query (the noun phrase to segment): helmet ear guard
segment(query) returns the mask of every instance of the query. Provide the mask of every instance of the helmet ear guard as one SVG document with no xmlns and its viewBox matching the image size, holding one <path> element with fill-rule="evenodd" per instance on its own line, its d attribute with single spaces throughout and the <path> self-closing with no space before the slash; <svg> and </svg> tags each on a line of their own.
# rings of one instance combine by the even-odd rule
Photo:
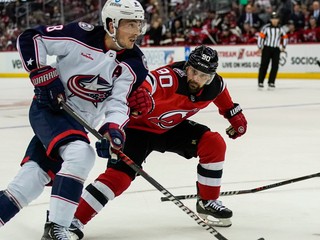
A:
<svg viewBox="0 0 320 240">
<path fill-rule="evenodd" d="M 190 54 L 188 60 L 186 64 L 187 66 L 189 65 L 193 67 L 195 69 L 202 72 L 207 74 L 214 75 L 218 66 L 218 55 L 217 51 L 212 49 L 212 48 L 202 45 L 193 50 Z"/>
</svg>

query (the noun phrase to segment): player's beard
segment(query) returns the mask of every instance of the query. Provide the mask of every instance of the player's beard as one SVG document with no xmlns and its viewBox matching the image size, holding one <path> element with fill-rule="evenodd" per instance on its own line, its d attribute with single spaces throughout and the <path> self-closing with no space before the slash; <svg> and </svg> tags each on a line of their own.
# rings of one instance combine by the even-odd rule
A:
<svg viewBox="0 0 320 240">
<path fill-rule="evenodd" d="M 188 83 L 188 88 L 190 93 L 194 94 L 199 92 L 200 91 L 200 87 L 199 84 L 198 84 L 195 82 L 191 80 L 189 80 Z"/>
</svg>

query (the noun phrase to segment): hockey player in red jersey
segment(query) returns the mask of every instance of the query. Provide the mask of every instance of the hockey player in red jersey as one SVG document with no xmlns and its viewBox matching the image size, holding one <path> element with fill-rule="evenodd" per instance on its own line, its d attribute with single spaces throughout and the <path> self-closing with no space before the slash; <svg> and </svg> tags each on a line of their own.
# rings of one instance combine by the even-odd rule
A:
<svg viewBox="0 0 320 240">
<path fill-rule="evenodd" d="M 225 83 L 221 76 L 216 73 L 218 65 L 218 56 L 216 51 L 206 46 L 199 46 L 191 53 L 187 62 L 178 62 L 157 69 L 149 73 L 145 82 L 134 92 L 129 100 L 131 109 L 134 114 L 126 129 L 126 142 L 123 152 L 140 166 L 152 151 L 167 152 L 174 152 L 186 158 L 199 157 L 199 163 L 197 167 L 197 182 L 198 198 L 196 206 L 198 214 L 215 226 L 231 226 L 232 211 L 226 207 L 218 200 L 220 191 L 221 180 L 226 149 L 226 143 L 219 133 L 211 130 L 206 126 L 187 119 L 213 102 L 218 108 L 220 114 L 230 122 L 231 126 L 226 131 L 230 138 L 235 139 L 245 134 L 247 127 L 247 122 L 239 105 L 232 101 Z M 92 183 L 87 186 L 82 195 L 71 229 L 82 238 L 81 226 L 89 221 L 94 216 L 111 200 L 120 195 L 129 187 L 131 182 L 135 177 L 135 172 L 122 161 L 114 162 L 109 161 L 107 169 Z M 145 101 L 150 102 L 154 101 L 154 108 L 151 112 L 145 106 Z M 107 151 L 100 153 L 100 157 L 110 158 Z M 136 112 L 150 112 L 142 117 L 136 116 Z M 211 215 L 218 220 L 212 222 L 206 218 Z M 153 97 L 147 95 L 143 88 L 149 92 Z"/>
<path fill-rule="evenodd" d="M 41 240 L 74 240 L 68 230 L 74 216 L 83 188 L 83 184 L 94 164 L 96 154 L 90 144 L 86 129 L 70 116 L 60 109 L 58 97 L 64 99 L 81 116 L 93 127 L 100 127 L 99 132 L 112 143 L 103 140 L 97 147 L 97 151 L 106 146 L 112 150 L 121 150 L 125 140 L 123 128 L 129 120 L 130 110 L 127 103 L 129 94 L 139 86 L 146 78 L 148 71 L 143 53 L 135 43 L 139 36 L 144 34 L 145 19 L 143 7 L 137 0 L 108 0 L 101 11 L 103 26 L 95 26 L 82 22 L 74 22 L 66 25 L 50 26 L 39 26 L 25 31 L 19 36 L 17 45 L 25 68 L 30 74 L 30 79 L 34 87 L 35 95 L 30 107 L 29 118 L 32 129 L 35 134 L 30 142 L 23 160 L 21 169 L 5 190 L 0 191 L 0 227 L 10 220 L 24 207 L 39 196 L 46 185 L 52 185 L 50 201 L 50 211 Z M 46 59 L 48 55 L 56 56 L 57 61 L 51 65 L 47 64 Z"/>
</svg>

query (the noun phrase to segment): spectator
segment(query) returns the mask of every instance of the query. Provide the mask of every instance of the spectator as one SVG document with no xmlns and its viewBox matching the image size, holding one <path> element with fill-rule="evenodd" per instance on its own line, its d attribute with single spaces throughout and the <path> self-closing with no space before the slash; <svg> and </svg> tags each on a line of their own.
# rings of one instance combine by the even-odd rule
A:
<svg viewBox="0 0 320 240">
<path fill-rule="evenodd" d="M 309 24 L 309 19 L 311 14 L 310 13 L 308 10 L 308 9 L 307 5 L 303 4 L 301 6 L 301 10 L 304 16 L 304 29 L 308 28 Z"/>
<path fill-rule="evenodd" d="M 290 0 L 281 0 L 281 3 L 279 7 L 279 10 L 277 11 L 280 17 L 280 23 L 283 25 L 288 24 L 289 19 L 290 21 L 290 16 L 292 12 L 291 10 L 292 8 L 292 1 Z"/>
<path fill-rule="evenodd" d="M 242 41 L 241 40 L 237 35 L 232 33 L 230 30 L 230 26 L 226 25 L 222 25 L 222 30 L 218 35 L 218 43 L 224 45 L 233 45 L 238 44 Z"/>
<path fill-rule="evenodd" d="M 300 5 L 296 3 L 293 8 L 293 12 L 290 16 L 290 20 L 292 20 L 295 26 L 295 29 L 298 30 L 303 29 L 305 25 L 305 18 L 303 12 L 301 11 L 301 7 Z"/>
<path fill-rule="evenodd" d="M 171 29 L 171 36 L 172 40 L 175 45 L 184 45 L 185 43 L 185 34 L 184 29 L 182 25 L 182 23 L 180 19 L 176 19 L 174 22 L 173 27 Z"/>
<path fill-rule="evenodd" d="M 8 27 L 10 20 L 9 16 L 6 11 L 6 9 L 3 9 L 1 12 L 1 22 L 5 25 L 3 26 Z"/>
<path fill-rule="evenodd" d="M 301 43 L 302 41 L 302 35 L 301 30 L 297 29 L 296 28 L 293 20 L 289 20 L 287 36 L 288 36 L 288 42 L 289 44 L 296 43 Z"/>
<path fill-rule="evenodd" d="M 7 43 L 7 44 L 4 50 L 7 51 L 16 51 L 16 49 L 11 40 L 10 39 Z"/>
<path fill-rule="evenodd" d="M 249 25 L 249 23 L 245 22 L 243 26 L 244 31 L 242 32 L 241 37 L 241 42 L 245 44 L 256 44 L 257 42 L 258 32 L 256 28 Z"/>
<path fill-rule="evenodd" d="M 166 31 L 162 38 L 164 39 L 159 43 L 163 46 L 172 46 L 173 42 L 173 37 L 172 39 L 171 31 L 168 29 L 166 29 Z M 180 41 L 185 41 L 185 39 L 179 39 L 181 38 L 177 39 L 176 43 L 173 44 L 179 45 L 180 43 Z"/>
<path fill-rule="evenodd" d="M 255 24 L 259 24 L 257 25 L 261 26 L 261 21 L 257 14 L 253 12 L 253 8 L 251 4 L 247 4 L 245 8 L 245 12 L 240 16 L 237 22 L 238 26 L 243 30 L 243 25 L 246 21 L 251 27 Z"/>
<path fill-rule="evenodd" d="M 220 28 L 221 24 L 222 24 L 222 20 L 220 15 L 216 14 L 215 13 L 215 17 L 212 19 L 211 23 L 211 27 L 214 28 Z"/>
<path fill-rule="evenodd" d="M 303 37 L 305 42 L 320 42 L 320 27 L 317 26 L 316 19 L 315 20 L 314 16 L 310 16 L 309 21 L 309 28 L 305 29 L 303 33 Z"/>
<path fill-rule="evenodd" d="M 208 17 L 204 18 L 203 23 L 204 26 L 207 26 L 208 31 L 212 33 L 211 30 L 212 30 L 220 26 L 221 22 L 221 19 L 218 14 L 215 13 L 215 11 L 209 11 L 207 12 L 207 16 Z"/>
<path fill-rule="evenodd" d="M 320 26 L 320 5 L 318 0 L 314 0 L 316 1 L 313 1 L 312 6 L 312 10 L 311 15 L 315 18 L 317 26 Z"/>
<path fill-rule="evenodd" d="M 191 45 L 198 45 L 202 44 L 203 40 L 205 37 L 205 36 L 202 32 L 202 23 L 201 19 L 197 18 L 195 23 L 191 29 L 191 30 L 188 35 L 188 43 Z"/>
<path fill-rule="evenodd" d="M 51 18 L 52 25 L 56 25 L 60 23 L 61 23 L 61 15 L 60 10 L 58 6 L 54 6 L 53 8 L 53 12 Z"/>
<path fill-rule="evenodd" d="M 230 32 L 235 35 L 239 37 L 240 40 L 242 32 L 241 29 L 237 26 L 236 22 L 231 22 L 230 25 Z"/>
<path fill-rule="evenodd" d="M 158 18 L 160 15 L 160 13 L 159 4 L 157 0 L 149 0 L 147 4 L 146 2 L 145 8 L 146 14 L 146 18 L 147 22 L 150 22 L 154 20 L 154 18 Z"/>
<path fill-rule="evenodd" d="M 268 7 L 262 8 L 257 6 L 256 8 L 257 10 L 258 16 L 260 19 L 263 25 L 264 24 L 265 24 L 270 21 L 270 16 L 273 10 L 271 6 L 266 6 Z"/>
<path fill-rule="evenodd" d="M 161 42 L 166 31 L 165 27 L 162 23 L 162 19 L 159 17 L 151 21 L 151 26 L 147 34 L 149 35 L 149 44 L 155 46 L 159 46 Z"/>
<path fill-rule="evenodd" d="M 170 11 L 169 14 L 166 24 L 166 27 L 171 30 L 173 28 L 175 20 L 178 19 L 178 18 L 175 12 L 174 11 Z M 180 17 L 179 19 L 182 21 L 182 20 Z"/>
</svg>

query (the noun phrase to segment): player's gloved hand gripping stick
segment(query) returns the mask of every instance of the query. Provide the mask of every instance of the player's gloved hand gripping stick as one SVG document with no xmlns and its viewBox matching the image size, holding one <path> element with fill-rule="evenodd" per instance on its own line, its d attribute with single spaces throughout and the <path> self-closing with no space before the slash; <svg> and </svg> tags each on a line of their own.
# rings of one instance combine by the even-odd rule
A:
<svg viewBox="0 0 320 240">
<path fill-rule="evenodd" d="M 119 125 L 114 123 L 106 123 L 99 129 L 99 133 L 104 137 L 102 139 L 96 142 L 96 150 L 99 157 L 110 159 L 111 163 L 115 163 L 119 160 L 116 154 L 119 150 L 122 150 L 124 142 L 125 142 L 125 134 L 123 130 L 119 128 Z"/>
<path fill-rule="evenodd" d="M 225 113 L 224 116 L 230 122 L 231 126 L 226 129 L 226 132 L 229 137 L 233 139 L 235 139 L 241 136 L 246 133 L 247 127 L 247 123 L 246 119 L 243 114 L 240 105 L 236 103 L 234 103 L 234 107 Z"/>
<path fill-rule="evenodd" d="M 51 66 L 43 66 L 45 67 L 38 68 L 31 71 L 29 76 L 32 84 L 34 85 L 35 89 L 34 88 L 35 97 L 38 103 L 42 105 L 46 105 L 50 107 L 53 111 L 58 111 L 60 108 L 58 97 L 65 99 L 64 87 L 60 79 L 56 68 L 52 68 Z"/>
</svg>

